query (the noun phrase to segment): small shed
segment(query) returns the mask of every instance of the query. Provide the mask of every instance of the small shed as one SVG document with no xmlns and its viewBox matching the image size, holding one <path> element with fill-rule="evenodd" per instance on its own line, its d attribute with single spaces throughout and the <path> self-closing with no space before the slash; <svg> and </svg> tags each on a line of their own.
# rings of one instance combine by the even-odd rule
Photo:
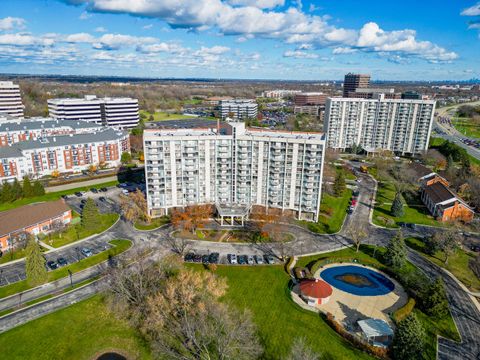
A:
<svg viewBox="0 0 480 360">
<path fill-rule="evenodd" d="M 362 331 L 363 336 L 369 344 L 380 347 L 384 347 L 388 346 L 391 342 L 394 334 L 393 330 L 387 322 L 381 319 L 368 318 L 370 319 L 359 320 L 357 323 L 360 327 Z"/>
<path fill-rule="evenodd" d="M 299 285 L 301 296 L 307 304 L 313 306 L 319 304 L 325 304 L 328 302 L 333 291 L 332 287 L 324 281 L 319 279 L 303 279 Z"/>
</svg>

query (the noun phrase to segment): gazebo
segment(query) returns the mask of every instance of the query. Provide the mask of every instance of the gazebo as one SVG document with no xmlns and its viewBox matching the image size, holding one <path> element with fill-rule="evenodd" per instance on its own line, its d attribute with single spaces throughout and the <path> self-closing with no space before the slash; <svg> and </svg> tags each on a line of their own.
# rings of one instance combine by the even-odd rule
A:
<svg viewBox="0 0 480 360">
<path fill-rule="evenodd" d="M 332 287 L 324 281 L 319 279 L 306 279 L 301 281 L 299 285 L 301 297 L 304 299 L 307 304 L 313 306 L 319 304 L 325 304 L 328 302 L 331 295 L 333 291 Z"/>
<path fill-rule="evenodd" d="M 243 227 L 245 222 L 248 218 L 249 213 L 252 205 L 242 204 L 237 204 L 215 203 L 217 212 L 220 217 L 220 226 L 235 226 L 236 224 L 235 219 L 239 219 L 241 221 L 237 224 Z M 227 219 L 230 219 L 230 223 L 229 223 Z"/>
<path fill-rule="evenodd" d="M 374 346 L 383 347 L 387 346 L 391 343 L 394 333 L 392 329 L 388 324 L 388 323 L 381 319 L 367 318 L 369 319 L 360 320 L 357 322 L 362 331 L 364 337 L 368 343 Z"/>
</svg>

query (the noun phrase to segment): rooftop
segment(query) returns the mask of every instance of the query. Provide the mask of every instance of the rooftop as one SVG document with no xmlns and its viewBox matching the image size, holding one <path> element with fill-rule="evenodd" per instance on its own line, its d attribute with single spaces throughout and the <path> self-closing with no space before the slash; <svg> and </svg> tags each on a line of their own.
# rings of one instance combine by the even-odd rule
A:
<svg viewBox="0 0 480 360">
<path fill-rule="evenodd" d="M 332 295 L 333 291 L 332 287 L 324 281 L 319 279 L 307 279 L 301 281 L 299 286 L 302 294 L 306 296 L 318 299 L 322 298 L 326 298 Z"/>
<path fill-rule="evenodd" d="M 370 318 L 368 319 L 360 320 L 357 322 L 360 327 L 367 338 L 379 337 L 384 336 L 393 336 L 394 333 L 392 329 L 388 324 L 388 323 L 383 320 L 379 319 Z"/>
<path fill-rule="evenodd" d="M 50 219 L 59 216 L 70 209 L 61 198 L 60 200 L 32 204 L 1 212 L 0 215 L 0 236 L 7 235 L 13 232 L 20 231 L 25 228 L 30 226 Z"/>
<path fill-rule="evenodd" d="M 449 190 L 443 183 L 439 182 L 436 182 L 432 184 L 427 186 L 426 186 L 424 190 L 429 198 L 431 199 L 433 203 L 437 204 L 446 201 L 456 198 L 452 191 Z"/>
<path fill-rule="evenodd" d="M 59 120 L 51 118 L 43 118 L 19 119 L 11 119 L 3 121 L 0 117 L 0 132 L 17 131 L 31 130 L 50 129 L 62 128 L 69 127 L 67 128 L 77 129 L 96 128 L 101 129 L 102 125 L 84 121 L 77 120 L 73 121 L 65 120 Z"/>
</svg>

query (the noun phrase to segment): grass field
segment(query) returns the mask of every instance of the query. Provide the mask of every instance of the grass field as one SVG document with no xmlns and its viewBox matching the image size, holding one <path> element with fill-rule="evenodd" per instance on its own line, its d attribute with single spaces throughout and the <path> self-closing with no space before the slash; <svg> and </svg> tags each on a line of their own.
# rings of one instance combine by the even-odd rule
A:
<svg viewBox="0 0 480 360">
<path fill-rule="evenodd" d="M 373 222 L 377 225 L 391 227 L 398 227 L 399 222 L 411 223 L 435 226 L 442 226 L 442 224 L 434 219 L 429 213 L 428 210 L 421 200 L 417 193 L 411 192 L 404 194 L 404 216 L 400 217 L 395 217 L 391 215 L 391 205 L 394 200 L 396 192 L 393 183 L 386 181 L 379 181 L 378 186 L 373 214 Z"/>
<path fill-rule="evenodd" d="M 443 252 L 437 252 L 433 257 L 425 253 L 425 244 L 420 240 L 413 238 L 408 238 L 406 241 L 407 245 L 413 249 L 418 251 L 429 260 L 449 271 L 466 286 L 473 291 L 477 292 L 480 291 L 480 279 L 475 274 L 469 266 L 469 262 L 475 259 L 475 254 L 458 249 L 455 254 L 450 256 L 446 265 L 444 261 L 445 258 Z"/>
<path fill-rule="evenodd" d="M 175 114 L 164 112 L 154 112 L 153 117 L 154 121 L 173 120 L 183 119 L 192 118 L 192 116 L 185 115 L 181 114 Z M 153 115 L 152 114 L 144 110 L 140 110 L 140 114 L 145 114 L 146 118 L 145 122 L 146 121 L 149 121 L 150 115 Z"/>
<path fill-rule="evenodd" d="M 317 223 L 302 221 L 298 222 L 303 226 L 307 227 L 310 231 L 318 233 L 335 233 L 340 230 L 346 215 L 346 211 L 349 205 L 349 201 L 352 195 L 352 190 L 346 189 L 341 197 L 337 197 L 324 193 L 322 194 L 319 219 Z"/>
<path fill-rule="evenodd" d="M 134 227 L 139 230 L 152 230 L 169 223 L 170 219 L 166 216 L 162 216 L 162 217 L 152 219 L 150 223 L 149 224 L 145 224 L 145 223 L 139 221 L 134 224 Z"/>
<path fill-rule="evenodd" d="M 40 202 L 51 201 L 60 199 L 62 195 L 70 195 L 80 191 L 87 191 L 92 188 L 98 188 L 114 186 L 119 183 L 116 181 L 111 181 L 109 182 L 103 183 L 90 186 L 85 186 L 63 191 L 48 193 L 44 195 L 36 197 L 20 199 L 13 202 L 6 203 L 0 204 L 0 211 L 3 211 L 21 206 L 33 203 Z"/>
<path fill-rule="evenodd" d="M 85 360 L 94 359 L 103 352 L 116 350 L 120 353 L 124 353 L 128 359 L 151 359 L 148 347 L 138 334 L 124 321 L 118 320 L 107 308 L 101 295 L 97 295 L 91 298 L 13 329 L 0 335 L 0 345 L 3 353 L 8 355 L 8 360 L 33 359 L 39 360 L 48 359 L 74 359 Z"/>
<path fill-rule="evenodd" d="M 85 229 L 80 226 L 71 225 L 67 227 L 66 230 L 59 233 L 53 234 L 52 236 L 46 235 L 42 241 L 47 244 L 53 247 L 57 248 L 90 236 L 96 234 L 98 234 L 106 230 L 112 226 L 119 218 L 119 214 L 113 213 L 106 214 L 100 214 L 100 224 L 98 228 L 94 230 Z"/>
<path fill-rule="evenodd" d="M 183 230 L 174 231 L 174 236 L 179 238 L 196 240 L 200 240 L 216 242 L 239 243 L 267 242 L 271 241 L 268 238 L 254 239 L 255 232 L 246 230 L 218 230 L 198 229 L 194 233 Z M 294 240 L 294 235 L 287 232 L 283 232 L 278 236 L 279 241 L 286 242 Z"/>
<path fill-rule="evenodd" d="M 127 250 L 132 244 L 130 240 L 113 240 L 109 242 L 115 246 L 105 251 L 103 251 L 90 257 L 82 259 L 79 261 L 52 271 L 48 271 L 48 283 L 68 276 L 69 275 L 68 270 L 69 270 L 73 273 L 80 271 L 93 266 L 106 260 L 111 256 L 115 256 Z M 32 288 L 28 284 L 26 280 L 22 280 L 5 286 L 0 287 L 0 298 L 6 297 Z"/>
<path fill-rule="evenodd" d="M 429 148 L 433 148 L 441 146 L 446 140 L 443 139 L 438 137 L 431 137 L 430 139 Z M 479 165 L 480 167 L 480 159 L 478 159 L 468 154 L 468 157 L 471 163 L 474 164 Z"/>
<path fill-rule="evenodd" d="M 471 118 L 458 117 L 454 117 L 453 119 L 452 117 L 452 122 L 455 128 L 461 133 L 468 137 L 480 139 L 480 125 L 477 125 L 473 123 Z"/>
</svg>

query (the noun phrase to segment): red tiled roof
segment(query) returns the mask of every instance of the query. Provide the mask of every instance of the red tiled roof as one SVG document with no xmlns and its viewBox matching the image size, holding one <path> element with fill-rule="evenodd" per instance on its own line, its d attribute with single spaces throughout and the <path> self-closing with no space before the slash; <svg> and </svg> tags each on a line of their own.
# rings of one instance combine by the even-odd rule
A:
<svg viewBox="0 0 480 360">
<path fill-rule="evenodd" d="M 331 286 L 323 280 L 316 279 L 314 280 L 302 280 L 299 285 L 301 293 L 306 296 L 319 299 L 320 298 L 327 298 L 332 294 L 333 290 Z"/>
</svg>

